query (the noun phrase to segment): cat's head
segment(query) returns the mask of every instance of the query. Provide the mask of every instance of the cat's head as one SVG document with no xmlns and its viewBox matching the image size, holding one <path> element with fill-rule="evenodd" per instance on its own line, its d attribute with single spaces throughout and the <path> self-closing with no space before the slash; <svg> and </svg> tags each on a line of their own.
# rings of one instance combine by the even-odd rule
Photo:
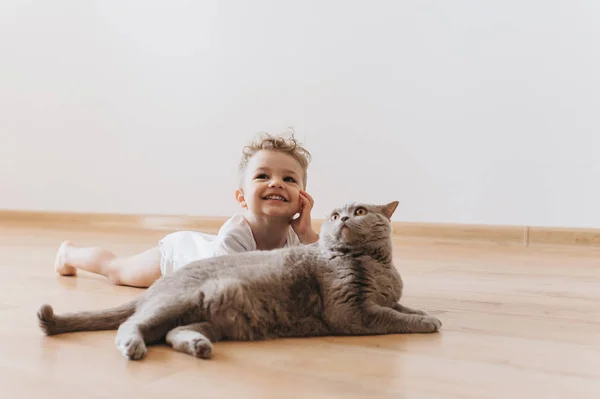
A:
<svg viewBox="0 0 600 399">
<path fill-rule="evenodd" d="M 349 203 L 342 207 L 331 211 L 321 228 L 321 243 L 326 247 L 332 249 L 340 249 L 345 248 L 349 249 L 370 246 L 376 246 L 380 244 L 388 243 L 392 233 L 391 222 L 391 218 L 398 205 L 398 200 L 385 205 L 377 205 L 357 203 Z"/>
</svg>

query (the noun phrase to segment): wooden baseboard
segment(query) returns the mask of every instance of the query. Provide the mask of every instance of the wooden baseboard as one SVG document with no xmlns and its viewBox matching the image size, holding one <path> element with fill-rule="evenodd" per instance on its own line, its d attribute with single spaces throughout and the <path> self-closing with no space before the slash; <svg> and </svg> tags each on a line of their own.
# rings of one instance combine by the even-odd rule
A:
<svg viewBox="0 0 600 399">
<path fill-rule="evenodd" d="M 211 231 L 218 230 L 227 218 L 223 217 L 205 217 L 181 215 L 122 214 L 93 213 L 56 212 L 9 210 L 0 210 L 0 223 L 15 225 L 13 224 L 33 225 L 44 228 L 65 228 L 69 229 L 78 228 L 128 231 L 133 230 L 151 230 L 164 231 L 187 230 L 207 230 Z"/>
<path fill-rule="evenodd" d="M 525 228 L 518 226 L 507 226 L 452 224 L 420 223 L 400 222 L 393 222 L 392 224 L 396 235 L 413 238 L 418 238 L 434 240 L 453 241 L 490 242 L 505 245 L 524 245 L 526 241 Z"/>
<path fill-rule="evenodd" d="M 506 245 L 534 246 L 539 245 L 600 247 L 600 229 L 563 228 L 522 226 L 449 224 L 402 222 L 392 222 L 394 236 L 398 238 L 408 238 L 438 241 L 485 242 Z M 0 225 L 25 225 L 48 228 L 75 229 L 99 229 L 111 231 L 163 231 L 192 230 L 210 232 L 216 232 L 228 218 L 179 215 L 143 215 L 55 212 L 8 210 L 0 210 Z M 313 223 L 316 231 L 320 230 L 323 219 L 315 219 Z"/>
<path fill-rule="evenodd" d="M 529 245 L 564 245 L 579 246 L 600 247 L 600 229 L 590 229 L 558 228 L 536 227 L 529 227 L 528 240 Z"/>
</svg>

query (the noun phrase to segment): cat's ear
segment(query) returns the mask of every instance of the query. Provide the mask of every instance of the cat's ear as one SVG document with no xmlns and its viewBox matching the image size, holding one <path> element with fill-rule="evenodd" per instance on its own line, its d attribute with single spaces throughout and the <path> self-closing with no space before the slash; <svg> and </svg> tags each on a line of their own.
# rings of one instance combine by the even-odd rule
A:
<svg viewBox="0 0 600 399">
<path fill-rule="evenodd" d="M 238 188 L 235 193 L 236 199 L 236 200 L 241 207 L 243 208 L 247 208 L 247 206 L 244 195 L 242 189 Z"/>
<path fill-rule="evenodd" d="M 382 213 L 390 220 L 397 207 L 399 203 L 399 201 L 394 201 L 392 202 L 391 202 L 386 205 L 382 206 Z"/>
</svg>

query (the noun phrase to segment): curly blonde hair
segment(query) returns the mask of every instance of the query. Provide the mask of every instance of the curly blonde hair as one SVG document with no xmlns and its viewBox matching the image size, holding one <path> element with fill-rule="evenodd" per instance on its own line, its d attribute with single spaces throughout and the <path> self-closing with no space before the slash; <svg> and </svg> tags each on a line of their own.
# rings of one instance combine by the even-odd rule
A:
<svg viewBox="0 0 600 399">
<path fill-rule="evenodd" d="M 239 165 L 239 170 L 240 182 L 243 180 L 246 167 L 250 159 L 258 152 L 263 150 L 283 152 L 293 157 L 300 165 L 303 171 L 303 187 L 305 190 L 307 183 L 307 170 L 312 158 L 310 153 L 299 141 L 295 139 L 293 131 L 289 138 L 281 135 L 274 136 L 268 133 L 261 132 L 258 137 L 243 148 L 243 155 Z"/>
</svg>

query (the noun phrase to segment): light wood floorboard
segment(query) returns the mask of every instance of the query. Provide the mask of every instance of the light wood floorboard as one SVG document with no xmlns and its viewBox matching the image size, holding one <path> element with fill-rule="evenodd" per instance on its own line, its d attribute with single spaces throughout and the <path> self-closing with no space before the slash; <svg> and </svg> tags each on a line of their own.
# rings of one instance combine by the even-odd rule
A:
<svg viewBox="0 0 600 399">
<path fill-rule="evenodd" d="M 103 278 L 81 272 L 78 278 L 59 277 L 53 273 L 54 252 L 61 241 L 69 238 L 77 244 L 105 246 L 122 255 L 140 252 L 155 243 L 165 232 L 133 232 L 122 234 L 112 232 L 73 230 L 0 225 L 0 383 L 3 398 L 198 398 L 202 397 L 243 398 L 326 398 L 600 398 L 600 249 L 505 246 L 489 244 L 467 244 L 395 239 L 395 258 L 406 284 L 404 304 L 429 310 L 444 322 L 440 334 L 290 339 L 244 343 L 216 343 L 213 360 L 203 361 L 162 346 L 152 346 L 145 361 L 127 362 L 114 347 L 114 331 L 70 334 L 47 338 L 37 327 L 35 313 L 42 302 L 52 303 L 57 312 L 102 308 L 119 304 L 140 293 L 139 289 L 112 286 Z"/>
</svg>

